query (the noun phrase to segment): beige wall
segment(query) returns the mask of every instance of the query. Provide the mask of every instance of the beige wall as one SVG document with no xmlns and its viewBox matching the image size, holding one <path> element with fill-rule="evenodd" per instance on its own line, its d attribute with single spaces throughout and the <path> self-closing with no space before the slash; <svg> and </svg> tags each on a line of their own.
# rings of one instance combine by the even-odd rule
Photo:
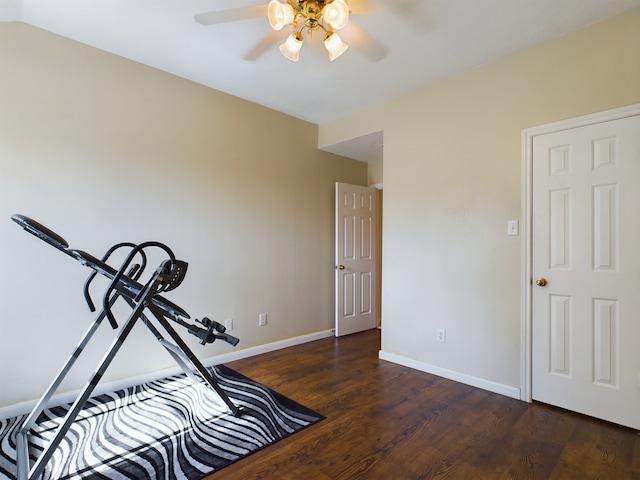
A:
<svg viewBox="0 0 640 480">
<path fill-rule="evenodd" d="M 383 185 L 383 161 L 378 161 L 376 162 L 370 162 L 366 165 L 368 165 L 368 185 Z"/>
<path fill-rule="evenodd" d="M 320 145 L 328 145 L 383 128 L 385 141 L 384 159 L 383 336 L 382 353 L 432 371 L 440 371 L 516 395 L 521 384 L 521 238 L 506 236 L 507 220 L 521 217 L 521 131 L 529 127 L 640 102 L 640 10 L 636 10 L 427 87 L 378 106 L 321 126 Z M 436 329 L 447 329 L 447 343 L 436 343 Z"/>
<path fill-rule="evenodd" d="M 367 165 L 317 150 L 317 126 L 22 24 L 0 24 L 0 306 L 0 407 L 39 397 L 93 318 L 84 304 L 81 287 L 89 270 L 19 229 L 9 218 L 19 212 L 35 218 L 67 238 L 71 246 L 99 255 L 119 241 L 163 241 L 191 265 L 183 285 L 166 296 L 186 308 L 193 318 L 234 319 L 234 334 L 241 338 L 238 350 L 333 328 L 334 182 L 367 184 Z M 175 365 L 172 360 L 143 328 L 138 328 L 107 373 L 106 382 Z M 112 334 L 107 325 L 63 390 L 80 388 Z M 194 337 L 187 336 L 197 355 L 204 359 L 233 351 L 225 342 L 201 347 Z M 258 313 L 268 312 L 268 326 L 257 328 Z M 281 146 L 282 132 L 287 132 L 287 143 Z M 103 284 L 94 293 L 100 298 Z"/>
</svg>

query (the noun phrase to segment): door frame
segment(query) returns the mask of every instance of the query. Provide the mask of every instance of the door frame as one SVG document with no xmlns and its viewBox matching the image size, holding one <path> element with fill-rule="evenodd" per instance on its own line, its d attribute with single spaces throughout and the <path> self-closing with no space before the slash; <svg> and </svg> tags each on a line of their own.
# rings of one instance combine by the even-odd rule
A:
<svg viewBox="0 0 640 480">
<path fill-rule="evenodd" d="M 527 402 L 532 402 L 533 395 L 532 388 L 532 371 L 533 367 L 532 348 L 532 304 L 533 288 L 532 284 L 533 236 L 532 226 L 533 214 L 533 140 L 537 136 L 556 132 L 625 118 L 640 115 L 640 103 L 627 106 L 525 129 L 522 132 L 521 201 L 521 348 L 521 374 L 520 399 Z"/>
</svg>

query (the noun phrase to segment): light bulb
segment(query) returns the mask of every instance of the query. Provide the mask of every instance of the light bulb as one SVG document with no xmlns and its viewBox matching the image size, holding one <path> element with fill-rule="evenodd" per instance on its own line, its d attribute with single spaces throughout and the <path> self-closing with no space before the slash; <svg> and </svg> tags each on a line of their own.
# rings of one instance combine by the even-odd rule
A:
<svg viewBox="0 0 640 480">
<path fill-rule="evenodd" d="M 280 30 L 285 25 L 292 23 L 294 18 L 294 11 L 291 5 L 281 3 L 276 0 L 271 0 L 268 6 L 268 17 L 270 24 L 274 30 Z"/>
<path fill-rule="evenodd" d="M 295 30 L 279 48 L 282 54 L 288 59 L 292 61 L 299 61 L 299 54 L 303 44 L 303 41 L 301 33 Z"/>
<path fill-rule="evenodd" d="M 344 53 L 348 48 L 347 44 L 343 42 L 337 34 L 333 32 L 328 32 L 325 38 L 324 43 L 325 47 L 329 53 L 329 57 L 330 61 L 334 60 Z"/>
<path fill-rule="evenodd" d="M 323 10 L 323 19 L 335 30 L 340 30 L 347 24 L 349 17 L 349 8 L 344 0 L 333 0 L 333 2 L 327 4 Z"/>
</svg>

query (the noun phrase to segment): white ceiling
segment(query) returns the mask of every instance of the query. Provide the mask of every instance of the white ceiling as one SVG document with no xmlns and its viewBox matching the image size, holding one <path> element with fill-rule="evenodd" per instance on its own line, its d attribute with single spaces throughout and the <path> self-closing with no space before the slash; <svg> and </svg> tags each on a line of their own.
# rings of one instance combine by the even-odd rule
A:
<svg viewBox="0 0 640 480">
<path fill-rule="evenodd" d="M 373 12 L 351 17 L 359 29 L 345 29 L 339 33 L 352 47 L 334 62 L 329 62 L 322 46 L 322 34 L 305 41 L 299 63 L 290 62 L 281 55 L 276 46 L 291 32 L 278 31 L 278 42 L 253 61 L 243 59 L 271 30 L 266 18 L 256 18 L 204 27 L 194 21 L 194 14 L 267 3 L 269 0 L 0 0 L 0 21 L 21 21 L 118 55 L 317 124 L 324 123 L 498 58 L 507 54 L 562 35 L 640 6 L 640 0 L 356 0 Z M 369 50 L 356 47 L 364 38 L 363 31 L 388 52 L 380 61 L 373 61 L 366 54 Z M 374 141 L 378 146 L 377 156 L 381 151 L 381 133 L 359 142 L 362 148 L 371 150 Z M 370 151 L 364 156 L 361 160 L 374 160 Z M 348 155 L 358 159 L 358 150 Z"/>
</svg>

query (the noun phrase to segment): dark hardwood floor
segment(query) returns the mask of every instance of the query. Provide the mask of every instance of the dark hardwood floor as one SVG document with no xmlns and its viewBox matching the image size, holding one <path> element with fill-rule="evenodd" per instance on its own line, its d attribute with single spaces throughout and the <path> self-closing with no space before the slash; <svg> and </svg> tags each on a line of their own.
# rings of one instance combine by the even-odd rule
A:
<svg viewBox="0 0 640 480">
<path fill-rule="evenodd" d="M 206 480 L 241 479 L 316 480 L 367 479 L 401 480 L 408 479 L 561 479 L 640 479 L 640 436 L 636 431 L 541 404 L 529 404 L 378 359 L 381 334 L 376 330 L 337 339 L 329 338 L 229 363 L 230 367 L 325 415 L 325 420 L 253 454 L 209 476 Z"/>
</svg>

